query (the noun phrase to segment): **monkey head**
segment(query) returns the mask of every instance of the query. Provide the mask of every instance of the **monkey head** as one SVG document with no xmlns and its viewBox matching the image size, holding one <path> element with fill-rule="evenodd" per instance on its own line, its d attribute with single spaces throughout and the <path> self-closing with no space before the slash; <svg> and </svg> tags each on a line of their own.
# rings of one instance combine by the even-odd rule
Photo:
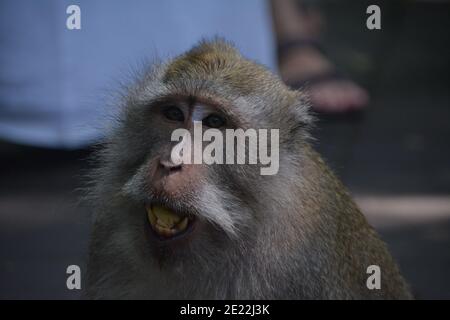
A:
<svg viewBox="0 0 450 320">
<path fill-rule="evenodd" d="M 308 137 L 307 128 L 311 122 L 304 96 L 287 88 L 280 80 L 264 67 L 242 57 L 235 48 L 221 40 L 202 42 L 191 50 L 169 62 L 155 65 L 148 69 L 128 91 L 124 100 L 121 115 L 99 154 L 102 166 L 94 173 L 95 183 L 92 194 L 98 207 L 96 219 L 97 233 L 108 239 L 107 244 L 98 254 L 107 256 L 108 252 L 116 252 L 118 260 L 108 263 L 128 263 L 133 270 L 144 274 L 147 265 L 158 266 L 165 272 L 187 272 L 193 268 L 200 272 L 213 264 L 217 267 L 249 254 L 259 244 L 269 240 L 275 229 L 282 232 L 290 228 L 286 207 L 297 195 L 290 193 L 290 186 L 298 182 L 302 160 L 302 149 Z M 214 133 L 226 135 L 226 130 L 244 130 L 279 129 L 278 151 L 280 164 L 276 174 L 267 175 L 261 174 L 262 164 L 175 163 L 171 152 L 177 143 L 171 139 L 173 132 L 181 128 L 194 134 L 195 123 L 205 130 L 214 129 Z M 223 154 L 229 153 L 224 143 Z M 232 144 L 236 145 L 240 142 L 235 139 Z M 244 143 L 247 152 L 249 143 Z"/>
</svg>

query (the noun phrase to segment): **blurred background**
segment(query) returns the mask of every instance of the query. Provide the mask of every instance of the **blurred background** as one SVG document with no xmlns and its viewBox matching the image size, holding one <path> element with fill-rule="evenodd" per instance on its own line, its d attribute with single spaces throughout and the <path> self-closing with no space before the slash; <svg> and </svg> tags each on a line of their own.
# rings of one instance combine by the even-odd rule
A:
<svg viewBox="0 0 450 320">
<path fill-rule="evenodd" d="M 308 90 L 322 92 L 315 85 L 326 85 L 327 95 L 334 99 L 335 91 L 344 92 L 343 84 L 332 81 L 345 81 L 344 86 L 355 85 L 349 92 L 362 99 L 339 98 L 354 105 L 350 108 L 317 99 L 317 124 L 314 130 L 315 146 L 350 190 L 363 212 L 387 243 L 418 299 L 450 299 L 450 110 L 450 48 L 448 31 L 450 27 L 450 1 L 387 0 L 383 1 L 293 1 L 299 16 L 284 19 L 313 21 L 308 27 L 301 23 L 282 26 L 286 2 L 278 3 L 255 0 L 241 8 L 235 0 L 228 17 L 242 16 L 241 26 L 248 24 L 248 34 L 236 36 L 237 30 L 227 26 L 227 19 L 210 31 L 232 39 L 245 54 L 278 72 L 292 86 L 306 83 Z M 73 263 L 84 267 L 89 232 L 90 210 L 79 201 L 84 174 L 89 167 L 90 146 L 101 134 L 87 126 L 75 125 L 76 136 L 62 128 L 39 135 L 54 123 L 59 127 L 71 124 L 60 114 L 44 119 L 53 110 L 39 108 L 39 101 L 48 101 L 34 82 L 41 84 L 38 74 L 51 78 L 54 64 L 61 68 L 69 65 L 76 71 L 78 62 L 82 71 L 74 75 L 77 81 L 92 81 L 95 92 L 71 83 L 50 88 L 48 92 L 59 97 L 64 90 L 72 94 L 66 96 L 67 101 L 91 101 L 78 109 L 73 104 L 67 118 L 84 111 L 89 119 L 107 112 L 95 99 L 104 95 L 102 87 L 122 74 L 116 70 L 109 73 L 105 66 L 117 61 L 108 56 L 104 65 L 96 60 L 87 65 L 70 58 L 70 51 L 61 49 L 45 52 L 56 33 L 39 33 L 39 30 L 62 28 L 66 32 L 78 32 L 77 46 L 72 48 L 86 60 L 93 50 L 108 49 L 108 43 L 97 42 L 103 34 L 120 45 L 120 39 L 109 35 L 108 28 L 102 27 L 94 37 L 89 32 L 91 18 L 101 23 L 101 11 L 106 16 L 104 4 L 95 0 L 100 9 L 91 7 L 86 2 L 78 1 L 82 14 L 82 30 L 65 30 L 66 8 L 71 2 L 58 1 L 58 21 L 54 25 L 44 18 L 45 28 L 20 30 L 27 19 L 38 20 L 50 13 L 42 5 L 54 5 L 54 1 L 31 2 L 18 0 L 15 5 L 6 1 L 0 5 L 0 173 L 0 299 L 78 299 L 83 291 L 66 289 L 66 268 Z M 194 44 L 204 34 L 195 30 L 168 44 L 165 38 L 178 31 L 178 24 L 149 45 L 163 56 L 179 53 Z M 198 13 L 193 2 L 191 11 L 185 10 L 174 0 L 164 7 L 157 1 L 149 1 L 155 16 L 164 14 L 190 24 L 185 15 Z M 121 50 L 123 68 L 141 58 L 146 48 L 127 41 L 127 50 Z M 381 30 L 370 30 L 366 28 L 367 6 L 377 4 L 381 10 Z M 25 65 L 18 72 L 14 66 L 33 58 L 49 63 L 40 69 Z M 43 41 L 29 51 L 19 39 L 25 32 L 28 37 Z M 221 17 L 228 15 L 223 8 L 231 5 L 223 3 L 202 10 L 218 10 Z M 296 59 L 306 51 L 315 51 L 322 65 L 314 58 Z M 89 74 L 97 64 L 102 68 L 97 78 Z M 113 6 L 132 6 L 136 3 L 115 1 Z M 319 64 L 318 70 L 306 69 L 313 64 Z M 141 30 L 147 26 L 137 24 L 132 27 Z M 201 24 L 218 23 L 216 18 Z M 65 78 L 58 78 L 53 81 L 59 85 Z M 124 19 L 119 28 L 128 28 Z M 98 9 L 98 17 L 88 13 Z M 48 62 L 49 55 L 54 54 L 56 58 Z M 25 131 L 15 130 L 22 125 Z M 147 42 L 141 37 L 137 43 Z M 50 101 L 57 108 L 63 106 Z"/>
</svg>

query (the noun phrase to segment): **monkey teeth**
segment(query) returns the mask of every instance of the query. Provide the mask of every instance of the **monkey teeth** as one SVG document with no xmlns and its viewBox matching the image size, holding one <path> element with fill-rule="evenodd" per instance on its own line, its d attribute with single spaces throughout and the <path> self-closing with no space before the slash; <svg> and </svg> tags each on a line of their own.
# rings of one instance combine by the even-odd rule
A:
<svg viewBox="0 0 450 320">
<path fill-rule="evenodd" d="M 147 215 L 148 219 L 154 231 L 159 235 L 165 238 L 169 238 L 174 236 L 182 232 L 187 229 L 188 223 L 188 217 L 181 217 L 170 210 L 164 207 L 158 206 L 146 206 Z"/>
</svg>

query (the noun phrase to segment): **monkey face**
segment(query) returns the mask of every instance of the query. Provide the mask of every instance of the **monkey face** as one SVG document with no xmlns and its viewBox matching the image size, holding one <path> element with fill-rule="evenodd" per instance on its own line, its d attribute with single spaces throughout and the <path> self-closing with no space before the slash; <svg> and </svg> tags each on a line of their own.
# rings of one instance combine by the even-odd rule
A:
<svg viewBox="0 0 450 320">
<path fill-rule="evenodd" d="M 254 210 L 248 203 L 256 203 L 256 195 L 252 192 L 259 177 L 259 167 L 234 164 L 210 164 L 203 162 L 174 164 L 171 153 L 179 141 L 171 141 L 171 134 L 178 129 L 183 129 L 192 134 L 190 138 L 193 159 L 195 155 L 194 137 L 199 128 L 203 131 L 213 128 L 216 133 L 225 135 L 225 130 L 237 128 L 238 124 L 230 113 L 225 111 L 215 103 L 192 97 L 181 97 L 171 98 L 167 97 L 162 101 L 156 101 L 146 105 L 133 108 L 132 116 L 127 118 L 119 136 L 134 137 L 127 140 L 126 144 L 118 148 L 123 151 L 118 151 L 124 162 L 130 162 L 132 156 L 136 156 L 135 164 L 125 173 L 121 192 L 123 200 L 134 203 L 143 219 L 145 238 L 151 251 L 158 254 L 163 252 L 166 257 L 168 252 L 173 255 L 190 250 L 197 251 L 214 245 L 222 248 L 242 237 L 248 238 L 255 229 Z M 223 143 L 221 153 L 226 157 L 226 144 Z M 202 143 L 202 155 L 208 143 Z"/>
<path fill-rule="evenodd" d="M 98 218 L 103 226 L 111 228 L 128 240 L 120 241 L 146 257 L 158 257 L 160 261 L 182 261 L 187 262 L 226 259 L 226 252 L 252 246 L 261 233 L 263 228 L 276 220 L 274 205 L 280 204 L 284 195 L 282 185 L 289 182 L 290 177 L 283 177 L 283 172 L 289 172 L 289 168 L 280 168 L 281 172 L 273 175 L 261 175 L 260 152 L 256 156 L 256 164 L 239 163 L 237 153 L 232 153 L 230 161 L 230 144 L 237 150 L 238 140 L 223 141 L 222 147 L 223 163 L 210 163 L 206 160 L 195 162 L 196 147 L 194 142 L 188 150 L 193 150 L 193 163 L 175 163 L 172 152 L 179 141 L 172 141 L 172 135 L 176 130 L 183 129 L 195 139 L 198 126 L 202 131 L 212 130 L 226 138 L 228 130 L 280 130 L 279 149 L 281 161 L 294 163 L 301 152 L 297 148 L 303 140 L 303 126 L 309 119 L 303 105 L 299 108 L 299 96 L 285 87 L 278 79 L 262 67 L 244 59 L 231 47 L 218 43 L 192 51 L 167 65 L 163 65 L 146 72 L 142 80 L 129 90 L 123 113 L 102 154 L 103 166 L 99 171 L 100 181 L 96 189 L 106 207 Z M 250 158 L 250 142 L 244 142 L 244 153 Z M 203 155 L 209 143 L 203 143 L 199 151 Z M 287 152 L 290 156 L 282 158 L 282 154 Z M 272 141 L 268 141 L 267 146 L 272 147 Z M 204 135 L 199 139 L 204 142 Z"/>
</svg>

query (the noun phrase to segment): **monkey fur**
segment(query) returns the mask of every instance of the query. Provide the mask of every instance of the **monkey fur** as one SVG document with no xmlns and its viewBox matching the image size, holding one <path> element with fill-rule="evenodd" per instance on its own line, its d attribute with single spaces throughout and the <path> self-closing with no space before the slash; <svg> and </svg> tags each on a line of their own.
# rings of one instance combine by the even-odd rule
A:
<svg viewBox="0 0 450 320">
<path fill-rule="evenodd" d="M 311 146 L 308 131 L 312 121 L 304 93 L 290 89 L 264 67 L 242 57 L 232 45 L 221 39 L 203 41 L 186 53 L 168 62 L 151 65 L 127 92 L 116 124 L 98 152 L 99 167 L 93 172 L 89 197 L 95 213 L 89 251 L 87 297 L 93 299 L 409 299 L 412 295 L 385 245 L 361 213 L 343 186 Z M 225 116 L 229 128 L 279 128 L 279 172 L 274 175 L 259 175 L 258 165 L 185 165 L 176 173 L 161 172 L 160 162 L 168 159 L 172 144 L 169 133 L 182 124 L 164 120 L 159 112 L 165 105 L 209 105 Z M 152 236 L 144 205 L 155 201 L 181 212 L 187 212 L 196 218 L 196 227 L 187 237 L 171 241 L 162 241 Z M 381 288 L 371 290 L 366 286 L 369 265 L 378 265 L 381 271 Z"/>
</svg>

